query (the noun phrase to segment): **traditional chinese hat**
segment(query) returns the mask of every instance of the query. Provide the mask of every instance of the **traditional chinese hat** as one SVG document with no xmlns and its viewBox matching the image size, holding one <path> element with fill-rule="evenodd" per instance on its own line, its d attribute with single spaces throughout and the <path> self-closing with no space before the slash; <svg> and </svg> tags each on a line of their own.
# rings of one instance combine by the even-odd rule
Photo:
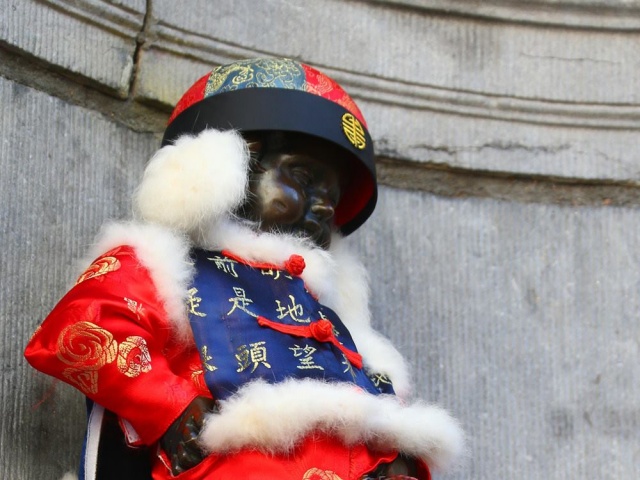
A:
<svg viewBox="0 0 640 480">
<path fill-rule="evenodd" d="M 348 152 L 351 163 L 352 180 L 337 206 L 335 221 L 343 234 L 348 235 L 359 227 L 373 212 L 377 198 L 377 193 L 373 146 L 362 114 L 350 96 L 332 79 L 310 66 L 288 59 L 259 58 L 240 61 L 216 68 L 193 84 L 176 105 L 163 138 L 163 146 L 174 142 L 177 138 L 186 133 L 195 134 L 207 129 L 250 131 L 275 131 L 296 132 L 315 136 L 334 143 Z"/>
</svg>

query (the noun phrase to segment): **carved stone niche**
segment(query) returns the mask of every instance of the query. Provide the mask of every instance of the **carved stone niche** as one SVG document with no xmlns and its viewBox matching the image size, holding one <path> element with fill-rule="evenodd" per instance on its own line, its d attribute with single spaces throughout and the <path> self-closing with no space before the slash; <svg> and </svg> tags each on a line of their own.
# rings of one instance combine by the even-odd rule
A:
<svg viewBox="0 0 640 480">
<path fill-rule="evenodd" d="M 120 98 L 128 97 L 133 74 L 137 35 L 142 30 L 146 6 L 146 0 L 113 0 L 109 1 L 91 0 L 49 0 L 45 2 L 33 0 L 22 0 L 18 1 L 0 0 L 0 44 L 5 48 L 35 58 L 76 81 L 86 84 Z"/>
<path fill-rule="evenodd" d="M 338 79 L 362 106 L 381 156 L 432 165 L 511 174 L 549 176 L 562 179 L 637 182 L 640 177 L 636 141 L 640 123 L 640 84 L 637 73 L 640 62 L 640 0 L 536 0 L 517 2 L 510 0 L 363 0 L 359 1 L 327 0 L 312 2 L 301 0 L 192 0 L 186 3 L 169 0 L 27 0 L 10 3 L 0 17 L 0 41 L 9 48 L 37 57 L 76 79 L 121 98 L 130 97 L 168 111 L 188 86 L 213 66 L 247 56 L 289 56 L 315 65 Z"/>
<path fill-rule="evenodd" d="M 321 2 L 220 0 L 213 11 L 203 0 L 191 2 L 192 9 L 179 8 L 169 0 L 154 1 L 152 40 L 143 47 L 137 92 L 141 101 L 172 105 L 189 84 L 213 66 L 238 58 L 265 55 L 287 55 L 318 66 L 337 79 L 358 99 L 370 124 L 380 156 L 467 169 L 575 179 L 633 181 L 639 180 L 636 139 L 640 123 L 640 82 L 635 81 L 640 63 L 640 38 L 634 31 L 640 24 L 640 2 L 566 1 L 538 0 L 529 2 L 438 0 L 343 1 L 325 0 Z"/>
</svg>

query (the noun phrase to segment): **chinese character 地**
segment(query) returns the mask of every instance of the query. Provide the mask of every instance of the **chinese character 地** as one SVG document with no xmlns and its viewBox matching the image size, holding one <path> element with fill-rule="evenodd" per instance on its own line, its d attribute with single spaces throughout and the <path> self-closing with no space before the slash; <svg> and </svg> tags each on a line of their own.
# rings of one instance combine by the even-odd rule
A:
<svg viewBox="0 0 640 480">
<path fill-rule="evenodd" d="M 301 318 L 304 314 L 303 306 L 297 303 L 295 297 L 292 295 L 287 295 L 292 302 L 286 306 L 283 306 L 280 300 L 276 300 L 277 306 L 276 310 L 278 313 L 277 319 L 281 320 L 288 316 L 294 321 L 300 323 L 310 323 L 311 321 L 310 317 L 305 318 Z"/>
</svg>

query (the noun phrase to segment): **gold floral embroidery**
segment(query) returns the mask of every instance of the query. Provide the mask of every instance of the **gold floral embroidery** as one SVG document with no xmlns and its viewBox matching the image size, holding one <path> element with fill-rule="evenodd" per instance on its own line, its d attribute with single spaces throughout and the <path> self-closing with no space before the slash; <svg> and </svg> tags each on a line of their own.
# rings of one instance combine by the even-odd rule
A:
<svg viewBox="0 0 640 480">
<path fill-rule="evenodd" d="M 76 386 L 85 394 L 94 394 L 98 392 L 98 375 L 97 371 L 105 365 L 114 361 L 116 357 L 117 344 L 111 333 L 90 322 L 83 321 L 69 326 L 62 331 L 57 343 L 57 357 L 66 364 L 72 366 L 61 373 L 72 384 Z"/>
<path fill-rule="evenodd" d="M 90 394 L 96 394 L 98 391 L 98 374 L 96 370 L 87 370 L 75 368 L 68 368 L 63 371 L 63 376 L 72 384 L 79 388 L 83 393 Z"/>
<path fill-rule="evenodd" d="M 110 256 L 103 256 L 90 265 L 82 275 L 76 280 L 76 285 L 90 279 L 100 277 L 110 272 L 118 270 L 121 266 L 120 262 L 116 257 Z"/>
<path fill-rule="evenodd" d="M 142 373 L 148 372 L 152 369 L 151 364 L 151 357 L 146 342 L 142 337 L 136 336 L 130 336 L 124 341 L 120 343 L 117 356 L 117 365 L 119 371 L 128 377 L 133 378 L 137 377 Z"/>
<path fill-rule="evenodd" d="M 71 325 L 65 328 L 58 339 L 57 346 L 58 351 L 57 356 L 60 360 L 70 366 L 84 370 L 97 370 L 105 365 L 114 361 L 116 357 L 117 349 L 117 343 L 114 339 L 111 333 L 90 322 L 82 321 Z"/>
<path fill-rule="evenodd" d="M 311 468 L 303 475 L 302 480 L 343 480 L 335 472 L 328 470 L 322 470 L 318 468 Z"/>
</svg>

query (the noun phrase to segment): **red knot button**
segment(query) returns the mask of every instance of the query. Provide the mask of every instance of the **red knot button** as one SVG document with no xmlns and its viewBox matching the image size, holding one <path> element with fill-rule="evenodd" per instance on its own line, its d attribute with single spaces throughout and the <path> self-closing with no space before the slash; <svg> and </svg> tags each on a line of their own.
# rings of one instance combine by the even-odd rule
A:
<svg viewBox="0 0 640 480">
<path fill-rule="evenodd" d="M 333 335 L 333 326 L 330 320 L 322 319 L 309 325 L 310 331 L 313 337 L 317 340 L 321 342 L 325 342 L 331 339 Z"/>
<path fill-rule="evenodd" d="M 287 271 L 292 275 L 297 276 L 301 275 L 304 270 L 306 266 L 304 258 L 301 256 L 296 254 L 292 254 L 288 260 L 284 262 L 284 266 Z"/>
</svg>

